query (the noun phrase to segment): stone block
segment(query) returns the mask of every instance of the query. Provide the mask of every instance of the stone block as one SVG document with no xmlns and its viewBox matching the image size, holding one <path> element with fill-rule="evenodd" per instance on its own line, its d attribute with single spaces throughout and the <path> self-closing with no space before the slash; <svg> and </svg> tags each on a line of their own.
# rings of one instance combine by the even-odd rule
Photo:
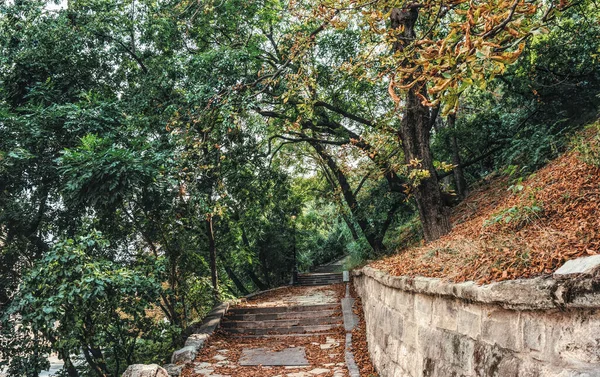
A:
<svg viewBox="0 0 600 377">
<path fill-rule="evenodd" d="M 392 361 L 396 362 L 397 364 L 398 360 L 398 350 L 400 346 L 400 341 L 397 337 L 390 335 L 388 338 L 387 347 L 385 351 L 390 357 Z"/>
<path fill-rule="evenodd" d="M 554 355 L 565 363 L 575 365 L 579 364 L 588 365 L 600 365 L 600 322 L 598 318 L 598 313 L 587 312 L 589 313 L 581 313 L 577 317 L 569 316 L 571 317 L 562 316 L 561 320 L 554 323 L 546 323 L 546 341 L 552 346 L 548 347 Z M 549 357 L 553 354 L 549 352 L 546 356 Z"/>
<path fill-rule="evenodd" d="M 388 355 L 384 350 L 381 355 L 380 360 L 378 366 L 379 374 L 383 376 L 387 376 L 392 375 L 393 371 L 393 367 L 394 365 L 391 361 Z"/>
<path fill-rule="evenodd" d="M 345 331 L 351 331 L 359 324 L 359 319 L 357 315 L 353 313 L 353 308 L 355 299 L 351 298 L 343 298 L 341 301 L 342 305 L 342 309 Z"/>
<path fill-rule="evenodd" d="M 590 275 L 594 273 L 600 269 L 600 255 L 589 256 L 570 260 L 563 264 L 559 269 L 555 271 L 553 275 L 554 279 L 560 280 L 565 279 L 571 278 L 583 275 Z"/>
<path fill-rule="evenodd" d="M 414 294 L 408 293 L 403 291 L 397 290 L 394 296 L 394 301 L 392 305 L 399 313 L 405 321 L 414 321 Z"/>
<path fill-rule="evenodd" d="M 544 349 L 545 341 L 545 326 L 542 319 L 543 317 L 539 315 L 529 315 L 523 314 L 521 317 L 521 322 L 523 327 L 522 331 L 523 337 L 523 347 L 530 350 L 541 351 Z"/>
<path fill-rule="evenodd" d="M 477 298 L 477 293 L 479 288 L 474 281 L 469 281 L 463 283 L 453 284 L 452 287 L 453 296 L 455 297 L 464 299 L 472 301 Z"/>
<path fill-rule="evenodd" d="M 512 311 L 499 309 L 490 311 L 485 314 L 482 319 L 482 339 L 491 344 L 496 344 L 502 347 L 516 351 L 520 351 L 520 336 L 518 336 L 519 313 Z"/>
<path fill-rule="evenodd" d="M 196 356 L 198 348 L 194 346 L 187 346 L 173 352 L 171 362 L 173 364 L 177 364 L 190 362 L 194 360 Z"/>
<path fill-rule="evenodd" d="M 496 345 L 487 344 L 478 340 L 475 344 L 473 361 L 474 375 L 479 376 L 517 377 L 518 377 L 519 362 L 510 351 L 501 348 Z"/>
<path fill-rule="evenodd" d="M 123 374 L 122 377 L 170 377 L 167 371 L 158 365 L 156 364 L 145 365 L 143 364 L 134 364 L 129 366 Z"/>
<path fill-rule="evenodd" d="M 221 316 L 217 316 L 215 317 L 211 317 L 204 320 L 201 327 L 198 329 L 198 333 L 206 333 L 210 334 L 213 333 L 220 324 L 221 320 Z"/>
<path fill-rule="evenodd" d="M 375 341 L 380 347 L 385 348 L 387 344 L 387 338 L 389 333 L 381 326 L 377 326 L 375 330 Z"/>
<path fill-rule="evenodd" d="M 306 352 L 304 347 L 295 347 L 291 348 L 285 348 L 278 351 L 274 351 L 268 348 L 243 348 L 239 360 L 239 366 L 257 366 L 261 365 L 270 366 L 306 366 L 310 365 L 306 357 Z"/>
<path fill-rule="evenodd" d="M 397 357 L 398 361 L 397 362 L 398 366 L 397 370 L 401 370 L 404 375 L 409 375 L 413 372 L 416 367 L 416 363 L 418 359 L 416 349 L 412 347 L 407 346 L 406 344 L 400 343 L 399 345 Z"/>
<path fill-rule="evenodd" d="M 471 305 L 461 308 L 459 308 L 457 313 L 458 319 L 457 329 L 458 333 L 463 334 L 473 339 L 477 339 L 481 333 L 481 310 L 475 306 Z"/>
<path fill-rule="evenodd" d="M 473 368 L 473 358 L 475 343 L 475 341 L 465 336 L 445 331 L 439 332 L 439 346 L 441 349 L 441 360 L 443 360 L 445 365 L 450 365 L 454 367 L 454 369 L 460 370 L 462 374 L 470 374 Z"/>
<path fill-rule="evenodd" d="M 185 342 L 184 346 L 192 346 L 197 348 L 195 349 L 200 349 L 208 338 L 210 334 L 200 333 L 197 334 L 193 334 L 188 337 Z"/>
<path fill-rule="evenodd" d="M 426 326 L 431 325 L 433 308 L 432 309 L 433 302 L 433 298 L 427 295 L 417 294 L 414 299 L 414 317 L 416 321 L 419 325 Z"/>
<path fill-rule="evenodd" d="M 418 338 L 417 349 L 425 358 L 429 358 L 433 360 L 437 360 L 442 359 L 443 355 L 441 332 L 429 326 L 419 326 L 418 331 Z"/>
<path fill-rule="evenodd" d="M 452 331 L 457 331 L 458 315 L 458 304 L 454 300 L 447 298 L 443 298 L 439 297 L 434 299 L 433 304 L 433 311 L 432 315 L 433 325 L 436 327 Z"/>
<path fill-rule="evenodd" d="M 179 377 L 184 367 L 184 365 L 169 364 L 165 365 L 163 367 L 171 377 Z"/>
<path fill-rule="evenodd" d="M 413 347 L 413 348 L 417 346 L 418 326 L 415 322 L 405 322 L 401 339 L 402 343 L 409 347 Z"/>
<path fill-rule="evenodd" d="M 416 277 L 413 282 L 415 291 L 417 292 L 430 293 L 429 288 L 430 284 L 439 282 L 439 279 L 431 278 L 420 277 Z"/>
<path fill-rule="evenodd" d="M 512 280 L 494 283 L 477 288 L 476 297 L 475 301 L 488 304 L 499 305 L 506 309 L 517 309 L 521 310 L 536 309 L 546 309 L 557 308 L 552 293 L 556 286 L 556 281 L 550 279 L 537 278 L 531 279 Z"/>
<path fill-rule="evenodd" d="M 429 295 L 437 296 L 446 297 L 444 296 L 450 297 L 454 296 L 454 288 L 457 284 L 447 282 L 440 279 L 434 279 L 430 280 L 427 291 Z"/>
<path fill-rule="evenodd" d="M 383 306 L 381 309 L 380 307 L 381 317 L 378 325 L 381 326 L 385 334 L 389 334 L 393 332 L 393 317 L 394 317 L 391 309 L 387 306 Z"/>
</svg>

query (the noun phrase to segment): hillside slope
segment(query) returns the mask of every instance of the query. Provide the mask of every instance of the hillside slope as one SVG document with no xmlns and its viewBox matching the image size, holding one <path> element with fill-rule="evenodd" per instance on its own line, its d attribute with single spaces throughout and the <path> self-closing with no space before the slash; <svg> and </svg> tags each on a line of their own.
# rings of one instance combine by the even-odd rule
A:
<svg viewBox="0 0 600 377">
<path fill-rule="evenodd" d="M 398 275 L 438 277 L 457 282 L 472 280 L 482 283 L 550 274 L 567 260 L 582 256 L 600 253 L 600 169 L 597 164 L 588 163 L 593 159 L 600 162 L 600 145 L 596 124 L 580 137 L 579 147 L 575 147 L 524 180 L 511 179 L 507 176 L 490 178 L 470 194 L 467 199 L 453 209 L 452 219 L 454 227 L 451 233 L 439 240 L 422 246 L 401 250 L 395 255 L 372 263 L 371 266 Z"/>
</svg>

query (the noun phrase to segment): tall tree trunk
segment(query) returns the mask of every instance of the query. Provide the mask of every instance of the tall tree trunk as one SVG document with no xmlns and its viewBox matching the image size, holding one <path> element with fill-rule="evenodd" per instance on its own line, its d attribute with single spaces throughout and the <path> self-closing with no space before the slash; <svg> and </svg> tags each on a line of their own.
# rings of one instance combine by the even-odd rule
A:
<svg viewBox="0 0 600 377">
<path fill-rule="evenodd" d="M 63 361 L 64 363 L 64 367 L 66 370 L 69 377 L 80 377 L 78 370 L 77 370 L 72 361 L 68 352 L 64 351 L 60 350 L 62 351 L 59 351 L 60 357 Z"/>
<path fill-rule="evenodd" d="M 457 193 L 460 198 L 463 199 L 466 197 L 467 191 L 467 185 L 465 177 L 461 159 L 460 157 L 458 143 L 456 135 L 456 113 L 448 114 L 448 126 L 451 131 L 452 162 L 454 166 L 453 172 L 456 188 Z"/>
<path fill-rule="evenodd" d="M 378 254 L 386 250 L 386 248 L 383 242 L 383 235 L 372 229 L 367 220 L 360 212 L 358 202 L 350 185 L 345 175 L 330 155 L 325 150 L 323 146 L 319 143 L 314 141 L 309 142 L 324 161 L 327 166 L 333 173 L 340 187 L 345 200 L 350 209 L 351 212 L 367 241 L 377 255 Z"/>
<path fill-rule="evenodd" d="M 268 274 L 268 269 L 267 267 L 266 254 L 261 246 L 258 251 L 259 258 L 261 263 L 261 267 L 263 274 L 265 278 L 266 284 L 261 281 L 254 273 L 251 269 L 248 269 L 248 274 L 255 284 L 260 290 L 264 290 L 271 286 L 270 281 Z M 251 245 L 248 237 L 244 227 L 241 226 L 242 235 L 242 239 L 243 243 L 248 250 L 251 250 Z"/>
<path fill-rule="evenodd" d="M 239 279 L 235 273 L 229 266 L 225 265 L 225 269 L 227 274 L 229 277 L 234 283 L 239 292 L 243 295 L 246 295 L 251 294 L 250 293 L 243 284 L 241 280 Z"/>
<path fill-rule="evenodd" d="M 358 233 L 357 233 L 353 223 L 352 222 L 345 214 L 343 214 L 341 215 L 343 219 L 351 233 L 352 237 L 354 240 L 355 241 L 359 241 L 359 237 Z"/>
<path fill-rule="evenodd" d="M 213 223 L 213 218 L 210 214 L 205 221 L 206 225 L 206 230 L 209 243 L 209 258 L 211 274 L 211 279 L 213 290 L 213 297 L 215 301 L 219 301 L 218 284 L 218 276 L 216 260 L 217 259 L 216 252 L 216 246 L 214 234 Z"/>
<path fill-rule="evenodd" d="M 404 103 L 405 109 L 398 133 L 401 140 L 406 162 L 411 170 L 425 170 L 429 172 L 429 177 L 422 179 L 413 192 L 416 200 L 420 218 L 423 227 L 425 240 L 432 241 L 446 234 L 451 230 L 448 209 L 444 206 L 430 148 L 430 136 L 433 123 L 430 118 L 430 109 L 424 105 L 418 95 L 426 95 L 424 88 L 417 84 L 408 90 Z M 418 17 L 418 3 L 402 9 L 394 8 L 391 13 L 391 24 L 394 29 L 401 29 L 402 31 L 394 45 L 395 52 L 403 51 L 406 45 L 410 44 L 416 37 L 414 27 Z M 402 84 L 409 84 L 415 77 L 407 77 Z M 413 163 L 418 160 L 418 165 Z"/>
<path fill-rule="evenodd" d="M 269 289 L 268 288 L 268 286 L 262 282 L 254 272 L 251 266 L 247 266 L 249 267 L 245 270 L 250 278 L 254 283 L 261 291 Z"/>
<path fill-rule="evenodd" d="M 267 257 L 267 253 L 263 246 L 261 247 L 259 251 L 259 257 L 261 265 L 261 269 L 267 286 L 271 287 L 271 281 L 270 281 L 268 265 Z"/>
</svg>

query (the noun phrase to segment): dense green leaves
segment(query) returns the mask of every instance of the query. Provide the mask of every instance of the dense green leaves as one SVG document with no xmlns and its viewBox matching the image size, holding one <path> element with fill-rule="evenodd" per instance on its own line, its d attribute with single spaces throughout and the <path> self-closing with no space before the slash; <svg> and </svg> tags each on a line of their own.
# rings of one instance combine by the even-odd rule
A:
<svg viewBox="0 0 600 377">
<path fill-rule="evenodd" d="M 21 359 L 41 345 L 59 353 L 63 358 L 67 355 L 78 355 L 82 352 L 88 363 L 106 375 L 119 375 L 123 366 L 132 362 L 139 353 L 136 348 L 141 340 L 152 336 L 153 329 L 161 327 L 160 318 L 147 317 L 147 312 L 158 299 L 160 292 L 160 271 L 155 270 L 160 264 L 147 268 L 143 265 L 127 267 L 101 257 L 109 243 L 98 233 L 92 231 L 84 236 L 57 242 L 47 254 L 33 265 L 25 275 L 10 308 L 3 314 L 3 329 L 11 339 L 15 339 L 13 347 L 4 351 L 3 358 Z M 13 370 L 13 374 L 20 374 L 20 370 Z M 18 363 L 11 368 L 20 368 Z M 38 345 L 31 343 L 31 337 Z M 43 365 L 38 361 L 33 365 Z"/>
</svg>

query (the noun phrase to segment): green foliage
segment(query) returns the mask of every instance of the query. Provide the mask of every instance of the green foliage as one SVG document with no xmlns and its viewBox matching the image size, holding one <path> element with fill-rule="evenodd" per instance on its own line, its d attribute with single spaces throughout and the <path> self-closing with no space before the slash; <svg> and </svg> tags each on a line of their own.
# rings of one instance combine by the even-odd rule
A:
<svg viewBox="0 0 600 377">
<path fill-rule="evenodd" d="M 502 210 L 492 215 L 490 219 L 485 220 L 483 224 L 484 227 L 497 225 L 508 226 L 513 229 L 517 230 L 527 225 L 535 222 L 543 217 L 544 209 L 543 204 L 537 199 L 535 194 L 537 190 L 522 185 L 523 177 L 519 177 L 512 185 L 508 187 L 508 191 L 511 191 L 514 195 L 518 195 L 521 199 L 522 203 Z"/>
<path fill-rule="evenodd" d="M 532 36 L 520 59 L 501 76 L 488 83 L 487 90 L 470 90 L 461 96 L 455 130 L 447 128 L 444 121 L 435 136 L 433 147 L 435 157 L 442 161 L 452 161 L 452 150 L 451 135 L 458 139 L 459 152 L 463 162 L 479 159 L 477 163 L 469 165 L 465 170 L 466 177 L 473 182 L 496 170 L 511 165 L 520 165 L 523 174 L 533 172 L 566 149 L 570 135 L 584 124 L 596 118 L 600 99 L 597 95 L 600 89 L 600 76 L 597 52 L 600 48 L 600 27 L 590 20 L 598 18 L 597 4 L 585 2 L 570 9 L 547 25 L 548 32 Z"/>
<path fill-rule="evenodd" d="M 93 134 L 88 134 L 81 139 L 81 145 L 76 148 L 62 150 L 62 156 L 58 159 L 59 171 L 64 180 L 64 192 L 67 200 L 76 205 L 113 208 L 124 201 L 124 195 L 139 193 L 144 189 L 148 189 L 158 178 L 161 165 L 168 161 L 166 156 L 158 154 L 148 145 L 120 145 L 109 139 L 103 139 Z"/>
<path fill-rule="evenodd" d="M 575 150 L 579 153 L 578 158 L 583 162 L 593 166 L 600 167 L 600 124 L 596 123 L 587 128 L 591 129 L 592 136 L 579 136 L 574 142 Z"/>
<path fill-rule="evenodd" d="M 543 207 L 539 205 L 534 204 L 532 205 L 524 205 L 514 206 L 503 210 L 495 214 L 489 219 L 484 222 L 483 226 L 491 226 L 500 223 L 515 225 L 513 226 L 518 229 L 539 219 L 543 211 Z"/>
<path fill-rule="evenodd" d="M 103 254 L 102 250 L 108 246 L 108 242 L 98 233 L 91 231 L 85 236 L 60 241 L 27 272 L 9 310 L 3 316 L 3 327 L 12 330 L 12 338 L 22 340 L 20 347 L 14 349 L 19 353 L 2 355 L 12 361 L 10 365 L 13 375 L 32 374 L 21 369 L 23 357 L 29 358 L 34 348 L 39 347 L 31 342 L 28 337 L 45 339 L 39 343 L 56 351 L 61 355 L 79 354 L 80 350 L 104 373 L 117 376 L 123 372 L 126 366 L 138 358 L 137 344 L 141 339 L 150 340 L 152 333 L 160 326 L 160 322 L 148 317 L 146 312 L 158 298 L 161 290 L 158 271 L 154 271 L 154 266 L 125 267 L 95 256 Z M 38 369 L 41 362 L 33 363 Z M 14 318 L 19 318 L 18 325 Z"/>
</svg>

